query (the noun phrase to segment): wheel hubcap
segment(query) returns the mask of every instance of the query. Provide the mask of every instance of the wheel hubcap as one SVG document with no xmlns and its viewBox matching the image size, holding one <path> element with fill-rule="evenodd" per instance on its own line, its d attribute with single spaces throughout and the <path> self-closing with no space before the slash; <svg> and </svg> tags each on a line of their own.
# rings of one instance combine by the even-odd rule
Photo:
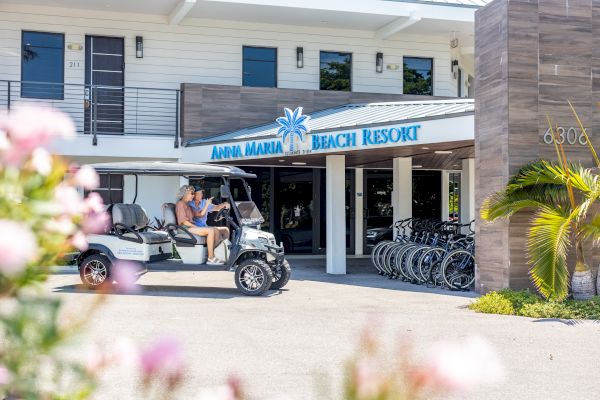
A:
<svg viewBox="0 0 600 400">
<path fill-rule="evenodd" d="M 96 286 L 104 282 L 106 278 L 107 274 L 107 270 L 105 265 L 99 261 L 94 260 L 87 264 L 84 268 L 84 276 L 87 283 Z"/>
<path fill-rule="evenodd" d="M 255 265 L 250 265 L 243 268 L 240 273 L 239 277 L 239 281 L 242 286 L 247 290 L 251 291 L 255 291 L 263 285 L 265 278 L 263 271 L 259 267 Z"/>
</svg>

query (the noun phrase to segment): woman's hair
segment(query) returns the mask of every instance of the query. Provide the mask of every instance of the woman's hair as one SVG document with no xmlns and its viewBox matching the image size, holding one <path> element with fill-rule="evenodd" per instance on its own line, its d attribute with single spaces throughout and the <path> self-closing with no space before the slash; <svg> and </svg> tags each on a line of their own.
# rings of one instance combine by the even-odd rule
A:
<svg viewBox="0 0 600 400">
<path fill-rule="evenodd" d="M 177 201 L 181 201 L 188 191 L 193 191 L 194 189 L 192 186 L 188 185 L 184 185 L 180 187 L 176 195 L 176 197 Z"/>
</svg>

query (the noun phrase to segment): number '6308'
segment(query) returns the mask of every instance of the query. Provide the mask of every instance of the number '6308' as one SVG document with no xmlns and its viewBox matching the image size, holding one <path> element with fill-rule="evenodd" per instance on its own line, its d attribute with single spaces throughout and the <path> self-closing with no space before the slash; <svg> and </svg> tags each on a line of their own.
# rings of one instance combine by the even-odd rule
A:
<svg viewBox="0 0 600 400">
<path fill-rule="evenodd" d="M 585 136 L 583 132 L 578 129 L 574 127 L 565 128 L 563 127 L 559 127 L 555 130 L 554 134 L 557 138 L 557 143 L 561 144 L 565 143 L 573 145 L 578 144 L 582 145 L 586 145 L 587 141 Z M 544 143 L 549 144 L 554 144 L 554 138 L 549 127 L 543 137 Z"/>
</svg>

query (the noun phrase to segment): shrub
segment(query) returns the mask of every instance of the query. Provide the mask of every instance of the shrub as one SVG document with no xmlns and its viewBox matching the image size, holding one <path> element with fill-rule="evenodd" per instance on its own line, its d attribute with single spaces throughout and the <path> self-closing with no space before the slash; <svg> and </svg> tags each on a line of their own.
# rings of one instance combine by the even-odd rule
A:
<svg viewBox="0 0 600 400">
<path fill-rule="evenodd" d="M 550 301 L 546 302 L 541 302 L 530 304 L 525 304 L 522 309 L 519 310 L 518 315 L 534 318 L 551 318 L 572 319 L 576 318 L 573 310 L 569 308 L 568 303 L 564 302 L 559 302 Z"/>
<path fill-rule="evenodd" d="M 479 298 L 474 302 L 470 306 L 471 309 L 477 312 L 494 314 L 509 315 L 515 315 L 515 310 L 510 300 L 503 295 L 502 293 L 498 292 L 490 292 L 485 295 Z"/>
<path fill-rule="evenodd" d="M 527 290 L 523 291 L 516 291 L 508 289 L 504 289 L 496 292 L 490 292 L 479 298 L 469 305 L 470 309 L 477 312 L 506 315 L 514 315 L 535 318 L 585 319 L 600 320 L 600 297 L 597 296 L 588 301 L 569 300 L 559 301 L 548 301 Z"/>
</svg>

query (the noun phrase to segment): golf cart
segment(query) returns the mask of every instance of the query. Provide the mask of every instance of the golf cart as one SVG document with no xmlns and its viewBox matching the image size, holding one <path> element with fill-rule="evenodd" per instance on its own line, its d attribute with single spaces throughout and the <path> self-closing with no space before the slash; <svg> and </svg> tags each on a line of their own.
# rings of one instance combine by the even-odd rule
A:
<svg viewBox="0 0 600 400">
<path fill-rule="evenodd" d="M 263 218 L 251 197 L 251 191 L 245 179 L 257 177 L 235 167 L 211 164 L 160 162 L 116 162 L 90 165 L 100 174 L 112 174 L 131 175 L 135 177 L 135 195 L 132 204 L 117 203 L 108 205 L 107 211 L 111 218 L 110 228 L 103 234 L 88 235 L 89 248 L 76 257 L 82 282 L 88 289 L 95 289 L 113 283 L 112 270 L 119 267 L 118 261 L 125 260 L 139 263 L 144 267 L 149 263 L 160 261 L 195 265 L 206 264 L 207 258 L 206 237 L 193 234 L 184 226 L 178 225 L 175 212 L 175 204 L 167 202 L 163 204 L 164 223 L 163 230 L 155 230 L 149 227 L 149 220 L 143 208 L 136 203 L 138 188 L 138 176 L 171 176 L 207 178 L 220 178 L 220 197 L 230 203 L 233 216 L 227 207 L 220 209 L 214 220 L 227 222 L 231 230 L 231 241 L 227 239 L 215 244 L 215 256 L 226 261 L 222 269 L 235 272 L 235 284 L 244 295 L 258 296 L 270 289 L 281 289 L 289 281 L 291 269 L 284 257 L 283 245 L 277 245 L 273 234 L 260 230 Z M 230 185 L 231 180 L 239 180 L 246 193 L 247 201 L 236 201 L 232 196 Z M 181 261 L 173 261 L 173 248 L 179 254 Z"/>
</svg>

